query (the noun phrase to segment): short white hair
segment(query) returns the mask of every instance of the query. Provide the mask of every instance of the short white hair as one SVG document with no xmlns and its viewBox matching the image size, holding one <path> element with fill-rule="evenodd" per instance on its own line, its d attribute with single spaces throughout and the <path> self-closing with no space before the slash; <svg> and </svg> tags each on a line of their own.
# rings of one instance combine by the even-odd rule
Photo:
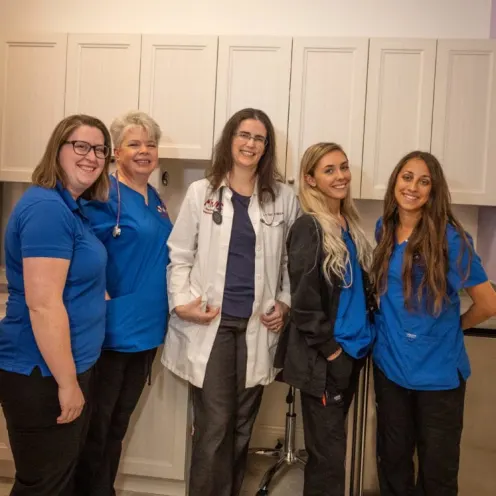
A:
<svg viewBox="0 0 496 496">
<path fill-rule="evenodd" d="M 110 133 L 112 137 L 113 144 L 115 148 L 119 148 L 123 140 L 125 135 L 130 128 L 140 127 L 146 130 L 150 139 L 154 141 L 158 144 L 162 133 L 159 125 L 154 119 L 144 112 L 138 111 L 130 111 L 121 116 L 116 118 L 112 123 L 110 129 Z"/>
</svg>

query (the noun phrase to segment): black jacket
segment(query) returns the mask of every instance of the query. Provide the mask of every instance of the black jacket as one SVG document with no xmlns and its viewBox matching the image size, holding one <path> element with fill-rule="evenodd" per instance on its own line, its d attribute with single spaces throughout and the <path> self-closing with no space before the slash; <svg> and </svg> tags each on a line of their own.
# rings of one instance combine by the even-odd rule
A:
<svg viewBox="0 0 496 496">
<path fill-rule="evenodd" d="M 288 321 L 279 342 L 273 366 L 283 369 L 282 378 L 285 382 L 309 394 L 321 397 L 326 389 L 327 358 L 339 349 L 339 345 L 334 338 L 334 327 L 341 293 L 342 281 L 336 276 L 331 277 L 331 285 L 327 281 L 322 271 L 323 255 L 321 225 L 311 216 L 307 214 L 297 219 L 291 229 L 287 239 L 288 267 L 291 289 L 291 309 Z M 364 287 L 369 288 L 368 277 L 363 270 Z"/>
</svg>

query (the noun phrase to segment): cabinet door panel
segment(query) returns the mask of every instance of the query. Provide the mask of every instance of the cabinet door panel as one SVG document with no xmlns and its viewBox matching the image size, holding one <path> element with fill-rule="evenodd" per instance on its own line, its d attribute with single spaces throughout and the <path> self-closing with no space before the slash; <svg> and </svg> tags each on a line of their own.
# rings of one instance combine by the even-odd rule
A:
<svg viewBox="0 0 496 496">
<path fill-rule="evenodd" d="M 66 64 L 67 34 L 33 34 L 31 35 L 0 35 L 0 180 L 4 181 L 29 182 L 33 171 L 43 155 L 47 142 L 55 126 L 64 116 L 64 103 Z"/>
<path fill-rule="evenodd" d="M 159 148 L 159 156 L 163 158 L 192 159 L 210 159 L 212 150 L 217 54 L 217 37 L 209 36 L 144 35 L 143 39 L 140 96 L 140 108 L 154 117 L 160 125 L 163 133 Z"/>
<path fill-rule="evenodd" d="M 369 199 L 383 199 L 390 174 L 400 159 L 409 152 L 418 149 L 430 151 L 436 51 L 436 40 L 419 40 L 371 39 L 370 46 L 368 81 L 361 197 Z"/>
<path fill-rule="evenodd" d="M 496 40 L 439 40 L 438 50 L 433 120 L 432 151 L 437 156 L 444 168 L 452 196 L 452 200 L 456 203 L 480 205 L 496 205 L 496 116 Z"/>
</svg>

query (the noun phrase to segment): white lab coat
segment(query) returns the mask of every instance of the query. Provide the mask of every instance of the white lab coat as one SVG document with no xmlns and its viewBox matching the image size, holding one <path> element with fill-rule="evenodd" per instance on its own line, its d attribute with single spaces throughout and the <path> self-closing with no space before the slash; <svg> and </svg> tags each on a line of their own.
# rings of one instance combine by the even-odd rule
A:
<svg viewBox="0 0 496 496">
<path fill-rule="evenodd" d="M 223 221 L 219 226 L 213 222 L 212 214 L 216 209 L 219 191 L 212 192 L 208 180 L 204 179 L 191 183 L 168 241 L 170 261 L 167 273 L 169 306 L 171 314 L 161 363 L 174 373 L 198 387 L 202 387 L 207 364 L 221 319 L 220 314 L 208 325 L 201 325 L 181 320 L 173 310 L 176 306 L 185 304 L 200 296 L 203 302 L 215 307 L 222 306 L 228 254 L 234 212 L 231 199 L 232 193 L 228 186 L 223 189 Z M 260 207 L 256 188 L 249 205 L 248 212 L 256 235 L 255 248 L 255 289 L 253 309 L 246 331 L 247 355 L 246 387 L 268 384 L 274 380 L 276 371 L 273 367 L 273 359 L 279 335 L 268 330 L 260 321 L 260 317 L 278 300 L 290 306 L 290 286 L 287 268 L 286 237 L 299 212 L 298 201 L 291 188 L 278 182 L 276 201 L 265 204 L 263 213 Z"/>
</svg>

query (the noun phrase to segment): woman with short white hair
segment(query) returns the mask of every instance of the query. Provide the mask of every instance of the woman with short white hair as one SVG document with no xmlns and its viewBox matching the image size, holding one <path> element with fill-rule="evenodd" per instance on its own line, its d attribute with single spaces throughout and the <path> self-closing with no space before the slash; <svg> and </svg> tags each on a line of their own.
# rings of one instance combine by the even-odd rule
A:
<svg viewBox="0 0 496 496">
<path fill-rule="evenodd" d="M 117 169 L 110 179 L 111 184 L 109 201 L 105 203 L 94 201 L 86 203 L 85 210 L 96 234 L 106 247 L 108 254 L 107 277 L 107 309 L 106 332 L 102 355 L 97 364 L 94 405 L 87 441 L 81 457 L 77 473 L 77 490 L 79 495 L 96 496 L 110 496 L 115 494 L 113 487 L 119 463 L 123 441 L 132 414 L 137 404 L 147 379 L 151 377 L 151 367 L 158 347 L 164 341 L 168 312 L 166 281 L 166 269 L 169 259 L 167 242 L 172 226 L 165 206 L 158 193 L 148 182 L 150 175 L 158 167 L 158 145 L 161 135 L 160 126 L 144 112 L 129 112 L 113 122 L 110 128 L 114 147 Z"/>
</svg>

